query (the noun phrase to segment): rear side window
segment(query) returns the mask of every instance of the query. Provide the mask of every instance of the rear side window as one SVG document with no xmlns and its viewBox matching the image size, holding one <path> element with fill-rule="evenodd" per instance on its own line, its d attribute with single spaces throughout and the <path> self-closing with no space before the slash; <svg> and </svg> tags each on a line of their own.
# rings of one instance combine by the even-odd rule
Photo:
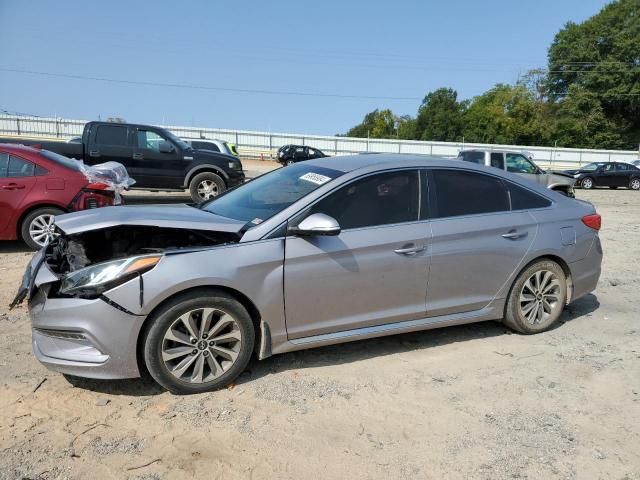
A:
<svg viewBox="0 0 640 480">
<path fill-rule="evenodd" d="M 459 157 L 457 157 L 461 159 L 468 162 L 475 163 L 481 165 L 485 165 L 484 156 L 484 152 L 460 152 Z"/>
<path fill-rule="evenodd" d="M 431 174 L 433 191 L 436 199 L 436 204 L 433 213 L 434 218 L 450 217 L 506 211 L 510 211 L 508 192 L 502 181 L 495 177 L 479 173 L 455 170 L 433 170 Z"/>
<path fill-rule="evenodd" d="M 95 143 L 100 145 L 123 146 L 128 146 L 127 135 L 127 127 L 111 125 L 99 125 L 96 132 Z"/>
<path fill-rule="evenodd" d="M 511 206 L 512 210 L 521 210 L 550 207 L 551 201 L 529 190 L 510 182 L 506 182 L 508 187 L 511 201 Z"/>
<path fill-rule="evenodd" d="M 496 168 L 503 169 L 504 169 L 504 161 L 503 154 L 501 153 L 495 152 L 490 154 L 490 162 L 491 166 Z"/>
<path fill-rule="evenodd" d="M 9 156 L 9 161 L 8 168 L 7 177 L 11 178 L 18 177 L 29 177 L 34 175 L 34 164 L 30 162 L 21 159 L 13 156 Z"/>
</svg>

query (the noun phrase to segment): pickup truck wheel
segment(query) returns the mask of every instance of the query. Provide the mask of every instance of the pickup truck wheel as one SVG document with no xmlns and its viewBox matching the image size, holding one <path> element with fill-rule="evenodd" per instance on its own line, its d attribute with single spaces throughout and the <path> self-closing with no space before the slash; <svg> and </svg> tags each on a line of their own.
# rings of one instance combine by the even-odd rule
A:
<svg viewBox="0 0 640 480">
<path fill-rule="evenodd" d="M 205 172 L 196 175 L 192 178 L 189 187 L 191 197 L 194 202 L 201 203 L 216 197 L 226 190 L 226 186 L 224 180 L 217 174 L 209 172 Z"/>
<path fill-rule="evenodd" d="M 61 209 L 53 207 L 45 207 L 36 209 L 28 214 L 21 223 L 21 238 L 31 249 L 38 250 L 45 246 L 50 241 L 55 237 L 53 221 L 55 216 L 65 213 Z"/>
<path fill-rule="evenodd" d="M 244 306 L 233 297 L 223 292 L 192 291 L 177 297 L 154 315 L 143 339 L 143 352 L 145 364 L 150 374 L 157 383 L 173 393 L 180 394 L 200 393 L 225 387 L 235 380 L 245 369 L 252 355 L 255 339 L 255 333 L 252 319 Z"/>
</svg>

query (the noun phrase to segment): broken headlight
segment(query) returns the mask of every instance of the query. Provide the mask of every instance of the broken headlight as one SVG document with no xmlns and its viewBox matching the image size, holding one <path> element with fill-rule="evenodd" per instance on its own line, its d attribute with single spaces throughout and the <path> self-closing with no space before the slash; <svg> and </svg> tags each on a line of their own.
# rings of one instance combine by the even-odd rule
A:
<svg viewBox="0 0 640 480">
<path fill-rule="evenodd" d="M 59 293 L 66 295 L 85 293 L 99 294 L 127 281 L 136 276 L 152 269 L 161 260 L 161 255 L 142 255 L 98 264 L 83 268 L 67 275 L 63 278 L 60 286 Z"/>
</svg>

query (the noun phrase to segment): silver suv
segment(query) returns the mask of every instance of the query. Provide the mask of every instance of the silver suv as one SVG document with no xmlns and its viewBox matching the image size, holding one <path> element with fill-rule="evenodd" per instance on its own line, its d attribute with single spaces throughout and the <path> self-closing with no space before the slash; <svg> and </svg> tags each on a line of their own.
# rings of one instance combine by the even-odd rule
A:
<svg viewBox="0 0 640 480">
<path fill-rule="evenodd" d="M 399 333 L 502 318 L 511 329 L 527 334 L 545 331 L 559 318 L 565 305 L 597 288 L 602 255 L 599 238 L 600 218 L 593 206 L 542 188 L 515 175 L 462 162 L 425 157 L 380 154 L 325 158 L 306 161 L 269 172 L 205 204 L 113 207 L 55 217 L 59 236 L 35 256 L 28 267 L 14 305 L 29 297 L 34 352 L 38 360 L 51 369 L 72 375 L 108 379 L 138 377 L 146 369 L 160 385 L 176 393 L 202 392 L 229 384 L 243 371 L 254 351 L 260 360 L 279 353 Z"/>
<path fill-rule="evenodd" d="M 489 167 L 493 167 L 520 175 L 533 181 L 546 188 L 557 191 L 572 198 L 575 197 L 574 188 L 575 180 L 569 176 L 566 176 L 545 171 L 536 165 L 532 160 L 532 156 L 523 152 L 492 150 L 484 150 L 475 149 L 471 150 L 463 150 L 459 154 L 457 159 Z"/>
</svg>

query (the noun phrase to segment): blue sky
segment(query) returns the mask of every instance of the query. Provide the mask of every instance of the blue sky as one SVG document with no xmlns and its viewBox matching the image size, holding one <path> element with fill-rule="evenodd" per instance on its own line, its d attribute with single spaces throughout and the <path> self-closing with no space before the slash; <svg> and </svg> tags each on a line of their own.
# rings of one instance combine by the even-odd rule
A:
<svg viewBox="0 0 640 480">
<path fill-rule="evenodd" d="M 546 66 L 546 51 L 556 32 L 568 21 L 579 22 L 597 13 L 607 2 L 603 0 L 561 0 L 333 1 L 152 1 L 0 0 L 0 68 L 161 84 L 166 86 L 138 85 L 0 71 L 0 109 L 89 120 L 117 116 L 136 122 L 317 134 L 332 134 L 346 131 L 374 108 L 392 108 L 396 114 L 414 114 L 426 92 L 444 86 L 456 89 L 461 98 L 472 98 L 498 83 L 512 83 L 527 69 Z M 167 84 L 236 89 L 372 97 L 366 98 L 271 94 L 171 87 Z"/>
</svg>

